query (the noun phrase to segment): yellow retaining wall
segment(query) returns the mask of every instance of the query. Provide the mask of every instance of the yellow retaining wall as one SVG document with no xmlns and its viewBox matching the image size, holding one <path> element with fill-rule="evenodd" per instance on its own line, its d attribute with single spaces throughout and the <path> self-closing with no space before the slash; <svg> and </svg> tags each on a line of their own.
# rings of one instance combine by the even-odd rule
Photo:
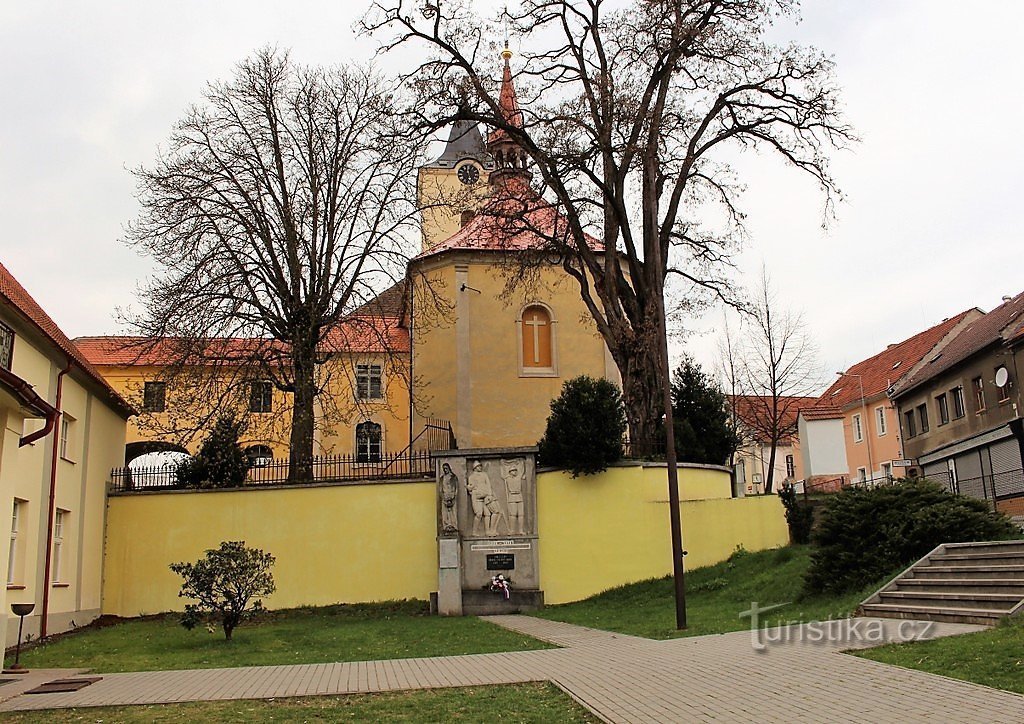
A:
<svg viewBox="0 0 1024 724">
<path fill-rule="evenodd" d="M 540 526 L 540 568 L 546 603 L 563 603 L 581 599 L 616 586 L 671 573 L 671 549 L 666 467 L 628 467 L 613 467 L 601 475 L 573 479 L 567 472 L 548 472 L 538 475 L 538 519 Z M 687 568 L 706 566 L 726 559 L 739 544 L 751 552 L 789 543 L 783 509 L 777 495 L 729 499 L 729 474 L 720 468 L 681 468 L 680 477 L 681 513 Z"/>
<path fill-rule="evenodd" d="M 128 616 L 182 609 L 185 602 L 177 597 L 181 579 L 167 568 L 173 562 L 194 560 L 224 540 L 242 540 L 277 557 L 273 571 L 278 591 L 264 602 L 270 608 L 409 598 L 425 599 L 437 585 L 437 567 L 434 482 L 251 489 L 217 492 L 178 492 L 112 496 L 109 501 L 103 613 Z"/>
<path fill-rule="evenodd" d="M 277 556 L 274 573 L 278 591 L 264 602 L 271 608 L 407 598 L 425 599 L 437 587 L 436 503 L 434 482 L 297 487 L 208 492 L 173 492 L 114 496 L 109 499 L 103 613 L 130 616 L 183 608 L 177 594 L 181 580 L 167 568 L 171 562 L 195 560 L 223 540 L 244 540 Z M 564 472 L 545 472 L 538 475 L 538 507 L 541 584 L 549 604 L 577 600 L 617 585 L 669 574 L 671 566 L 665 466 L 616 466 L 600 475 L 574 479 Z M 723 468 L 681 468 L 681 508 L 688 568 L 708 565 L 725 559 L 739 544 L 752 551 L 784 545 L 789 538 L 778 496 L 729 499 L 729 475 Z"/>
</svg>

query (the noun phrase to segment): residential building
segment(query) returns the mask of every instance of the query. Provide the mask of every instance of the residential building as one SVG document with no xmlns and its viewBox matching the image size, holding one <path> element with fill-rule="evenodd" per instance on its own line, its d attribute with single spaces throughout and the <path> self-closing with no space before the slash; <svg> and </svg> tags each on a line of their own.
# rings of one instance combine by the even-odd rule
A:
<svg viewBox="0 0 1024 724">
<path fill-rule="evenodd" d="M 819 407 L 837 408 L 842 412 L 843 434 L 847 467 L 841 471 L 851 482 L 884 480 L 903 476 L 902 463 L 904 456 L 901 445 L 900 425 L 895 408 L 888 396 L 888 392 L 969 324 L 983 315 L 979 309 L 970 309 L 947 319 L 901 342 L 888 345 L 886 349 L 840 372 L 836 380 L 819 399 Z M 831 444 L 822 439 L 818 444 Z"/>
<path fill-rule="evenodd" d="M 730 398 L 730 403 L 734 409 L 741 442 L 734 459 L 734 475 L 737 495 L 757 495 L 765 492 L 770 470 L 772 470 L 773 493 L 785 482 L 794 482 L 803 479 L 803 460 L 798 434 L 797 416 L 802 408 L 811 407 L 817 403 L 817 398 L 809 396 L 783 396 L 778 398 L 774 405 L 771 398 L 753 395 L 738 395 Z M 772 459 L 772 427 L 777 429 L 778 438 L 776 443 L 774 463 Z M 778 424 L 774 426 L 769 422 L 777 418 Z M 779 412 L 777 416 L 772 412 L 773 408 Z"/>
<path fill-rule="evenodd" d="M 0 452 L 0 506 L 9 513 L 9 536 L 0 537 L 0 572 L 6 584 L 0 591 L 0 629 L 11 643 L 17 637 L 18 619 L 11 615 L 11 603 L 34 603 L 36 608 L 25 620 L 25 632 L 32 635 L 58 632 L 90 621 L 100 615 L 106 491 L 111 469 L 123 460 L 126 421 L 133 411 L 2 264 L 0 266 L 0 414 L 3 436 Z"/>
<path fill-rule="evenodd" d="M 844 413 L 839 407 L 820 405 L 820 398 L 815 406 L 801 408 L 799 412 L 797 439 L 802 462 L 801 479 L 806 489 L 821 492 L 836 492 L 849 483 L 847 458 L 843 427 Z"/>
<path fill-rule="evenodd" d="M 993 501 L 1001 509 L 1014 514 L 1024 514 L 1024 478 L 1021 471 L 1024 446 L 1021 414 L 1023 401 L 1019 384 L 1019 373 L 1024 370 L 1024 297 L 1024 293 L 1005 298 L 1003 304 L 966 325 L 946 344 L 932 353 L 927 359 L 893 390 L 892 398 L 898 409 L 905 456 L 914 461 L 916 472 L 945 483 L 958 492 Z"/>
</svg>

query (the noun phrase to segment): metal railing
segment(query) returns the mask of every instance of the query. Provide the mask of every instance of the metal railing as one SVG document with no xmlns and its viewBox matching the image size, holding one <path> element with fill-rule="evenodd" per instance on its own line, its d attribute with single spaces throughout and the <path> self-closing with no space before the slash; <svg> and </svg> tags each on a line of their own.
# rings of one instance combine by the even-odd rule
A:
<svg viewBox="0 0 1024 724">
<path fill-rule="evenodd" d="M 435 474 L 435 453 L 455 449 L 456 441 L 449 422 L 428 417 L 423 430 L 404 451 L 393 453 L 368 453 L 322 456 L 293 463 L 289 458 L 277 459 L 258 458 L 252 461 L 244 481 L 240 487 L 415 478 L 419 477 L 428 478 Z M 189 486 L 180 478 L 176 464 L 154 467 L 122 467 L 111 470 L 111 492 L 117 493 L 194 488 L 208 488 L 229 487 L 214 484 Z"/>
</svg>

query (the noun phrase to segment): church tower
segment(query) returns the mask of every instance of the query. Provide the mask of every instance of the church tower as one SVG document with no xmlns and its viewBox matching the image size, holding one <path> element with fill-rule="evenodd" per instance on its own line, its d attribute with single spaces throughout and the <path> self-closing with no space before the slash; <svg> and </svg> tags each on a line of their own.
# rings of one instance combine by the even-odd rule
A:
<svg viewBox="0 0 1024 724">
<path fill-rule="evenodd" d="M 419 169 L 417 186 L 419 203 L 422 210 L 422 250 L 426 251 L 456 232 L 472 219 L 476 210 L 486 201 L 490 173 L 495 169 L 495 163 L 487 152 L 482 136 L 475 121 L 457 121 L 452 127 L 445 148 L 439 157 Z"/>
</svg>

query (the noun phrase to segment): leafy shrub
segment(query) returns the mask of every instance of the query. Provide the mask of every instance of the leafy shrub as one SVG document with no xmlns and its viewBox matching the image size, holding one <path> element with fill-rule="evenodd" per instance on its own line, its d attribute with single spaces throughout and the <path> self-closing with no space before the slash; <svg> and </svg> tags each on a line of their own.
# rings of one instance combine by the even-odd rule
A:
<svg viewBox="0 0 1024 724">
<path fill-rule="evenodd" d="M 545 434 L 539 442 L 539 458 L 542 465 L 568 469 L 574 477 L 602 472 L 611 464 L 622 458 L 622 440 L 626 430 L 626 419 L 620 391 L 614 384 L 604 379 L 595 379 L 584 375 L 565 382 L 559 397 L 552 400 Z"/>
<path fill-rule="evenodd" d="M 692 593 L 711 592 L 721 590 L 728 586 L 728 580 L 722 577 L 717 577 L 688 587 L 688 592 Z"/>
<path fill-rule="evenodd" d="M 923 479 L 917 479 L 868 490 L 848 489 L 833 496 L 825 508 L 812 539 L 815 549 L 805 579 L 805 589 L 810 593 L 841 593 L 862 587 L 920 558 L 942 543 L 1008 539 L 1020 537 L 1021 532 L 1007 517 L 992 512 L 986 502 L 949 493 L 944 487 Z"/>
<path fill-rule="evenodd" d="M 778 493 L 785 510 L 785 515 L 789 531 L 791 543 L 796 544 L 806 544 L 810 542 L 811 531 L 814 520 L 814 511 L 812 506 L 806 502 L 800 501 L 792 485 L 784 484 Z"/>
<path fill-rule="evenodd" d="M 193 563 L 173 563 L 169 568 L 184 579 L 179 597 L 195 599 L 196 603 L 187 604 L 180 623 L 189 630 L 209 619 L 220 623 L 227 640 L 231 640 L 233 630 L 244 620 L 250 618 L 263 610 L 261 598 L 274 592 L 275 584 L 270 570 L 276 559 L 259 549 L 246 548 L 244 541 L 225 541 L 216 549 L 207 550 L 204 557 Z"/>
<path fill-rule="evenodd" d="M 178 481 L 183 487 L 198 488 L 224 488 L 241 486 L 245 482 L 251 462 L 239 443 L 239 439 L 244 430 L 244 424 L 230 417 L 221 417 L 216 423 L 195 457 L 184 461 L 177 468 Z"/>
</svg>

